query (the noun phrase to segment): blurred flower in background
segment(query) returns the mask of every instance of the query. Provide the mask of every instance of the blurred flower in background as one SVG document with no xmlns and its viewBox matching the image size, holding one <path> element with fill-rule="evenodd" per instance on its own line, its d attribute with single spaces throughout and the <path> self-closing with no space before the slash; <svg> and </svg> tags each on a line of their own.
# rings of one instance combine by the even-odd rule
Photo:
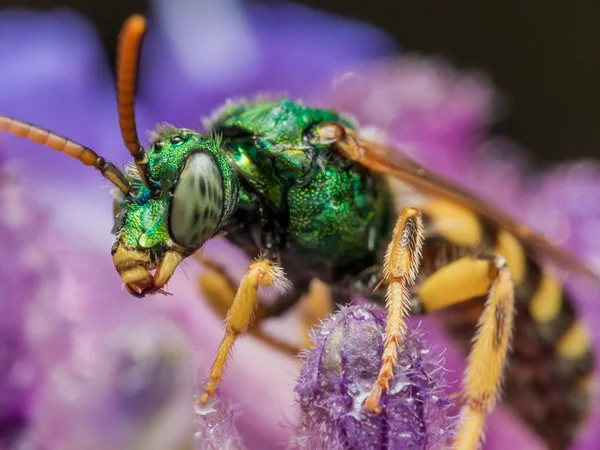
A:
<svg viewBox="0 0 600 450">
<path fill-rule="evenodd" d="M 0 299 L 4 311 L 0 322 L 0 445 L 19 449 L 174 448 L 284 448 L 304 434 L 301 406 L 311 402 L 305 386 L 310 365 L 306 366 L 299 383 L 300 406 L 294 397 L 294 381 L 300 373 L 300 362 L 248 336 L 238 341 L 217 400 L 194 411 L 191 400 L 203 382 L 222 333 L 222 320 L 202 301 L 197 291 L 198 266 L 190 262 L 168 285 L 173 297 L 133 298 L 120 289 L 121 282 L 110 261 L 111 200 L 98 174 L 75 161 L 16 138 L 0 136 L 0 249 Z M 285 93 L 312 103 L 344 110 L 427 165 L 470 186 L 511 211 L 564 211 L 553 220 L 536 222 L 537 212 L 526 217 L 548 235 L 556 236 L 592 263 L 597 260 L 598 213 L 587 204 L 600 179 L 590 166 L 573 181 L 574 167 L 546 175 L 540 189 L 526 198 L 523 183 L 526 166 L 515 143 L 486 137 L 494 114 L 494 90 L 481 76 L 461 74 L 445 63 L 424 58 L 399 57 L 388 37 L 371 27 L 288 4 L 269 7 L 226 0 L 200 2 L 156 0 L 142 57 L 137 114 L 141 131 L 161 121 L 198 129 L 201 118 L 227 98 L 264 92 Z M 66 11 L 42 13 L 13 11 L 0 14 L 0 112 L 55 130 L 90 147 L 120 166 L 129 160 L 120 139 L 112 78 L 95 33 L 84 19 Z M 520 423 L 500 408 L 490 418 L 485 449 L 542 448 Z M 443 357 L 451 390 L 457 391 L 464 362 L 450 347 Z M 231 274 L 241 276 L 245 261 L 222 241 L 208 244 L 206 252 L 225 262 L 232 254 L 240 261 Z M 448 344 L 431 319 L 423 320 L 427 344 L 443 349 Z M 596 448 L 592 432 L 581 448 Z M 347 320 L 348 309 L 330 322 Z M 441 384 L 441 370 L 432 382 Z M 591 301 L 581 305 L 591 310 Z"/>
</svg>

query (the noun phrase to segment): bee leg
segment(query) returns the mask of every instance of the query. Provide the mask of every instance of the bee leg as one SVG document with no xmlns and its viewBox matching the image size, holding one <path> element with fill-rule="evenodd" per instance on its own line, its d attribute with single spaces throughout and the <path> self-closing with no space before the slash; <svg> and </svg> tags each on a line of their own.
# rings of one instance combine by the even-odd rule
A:
<svg viewBox="0 0 600 450">
<path fill-rule="evenodd" d="M 199 279 L 199 288 L 203 296 L 218 314 L 225 320 L 228 310 L 234 302 L 237 286 L 225 273 L 218 272 L 211 269 L 206 269 Z M 301 347 L 283 341 L 267 333 L 260 328 L 260 323 L 264 320 L 270 318 L 268 308 L 258 300 L 254 320 L 249 324 L 247 332 L 256 338 L 270 346 L 285 353 L 295 356 L 301 351 Z M 293 298 L 299 299 L 299 295 L 292 293 Z M 285 296 L 287 301 L 289 296 Z"/>
<path fill-rule="evenodd" d="M 226 330 L 214 360 L 210 373 L 209 380 L 205 387 L 205 392 L 200 400 L 200 404 L 206 404 L 210 396 L 214 394 L 216 385 L 221 378 L 225 363 L 234 343 L 241 334 L 247 330 L 254 313 L 258 286 L 273 286 L 280 289 L 287 287 L 288 283 L 281 268 L 276 264 L 266 259 L 259 258 L 250 265 L 246 274 L 242 280 L 226 317 Z"/>
<path fill-rule="evenodd" d="M 247 331 L 255 337 L 273 347 L 292 355 L 296 355 L 304 348 L 310 348 L 312 344 L 310 333 L 312 327 L 334 310 L 329 286 L 314 278 L 310 283 L 299 283 L 294 286 L 294 291 L 280 296 L 271 304 L 267 305 L 263 304 L 258 300 L 254 318 Z M 228 310 L 234 301 L 237 285 L 220 264 L 202 255 L 198 255 L 197 259 L 206 267 L 198 280 L 198 286 L 204 297 L 218 314 L 225 318 Z M 260 323 L 264 320 L 282 315 L 296 304 L 299 304 L 302 324 L 302 337 L 298 346 L 284 342 L 266 333 L 260 329 Z M 301 299 L 301 292 L 308 291 Z"/>
<path fill-rule="evenodd" d="M 387 249 L 384 262 L 383 275 L 383 282 L 388 282 L 386 300 L 386 305 L 388 310 L 381 370 L 364 405 L 366 410 L 372 412 L 380 412 L 379 403 L 382 392 L 389 390 L 389 382 L 393 377 L 397 362 L 397 352 L 406 331 L 406 317 L 410 308 L 408 286 L 414 283 L 418 273 L 424 236 L 422 220 L 420 212 L 413 208 L 404 208 L 401 212 L 393 231 L 392 239 Z"/>
<path fill-rule="evenodd" d="M 197 252 L 195 258 L 204 265 L 205 269 L 198 279 L 198 288 L 209 302 L 215 311 L 225 318 L 228 311 L 234 300 L 238 285 L 229 275 L 224 267 L 217 262 Z M 297 304 L 303 293 L 307 292 L 309 287 L 309 281 L 304 282 L 296 282 L 293 287 L 293 291 L 281 295 L 276 298 L 274 302 L 267 304 L 262 303 L 258 300 L 253 322 L 250 326 L 250 329 L 257 328 L 261 321 L 274 317 L 280 316 L 284 314 L 292 307 Z"/>
<path fill-rule="evenodd" d="M 487 294 L 487 300 L 477 325 L 477 329 L 472 345 L 464 378 L 464 394 L 465 404 L 461 411 L 461 422 L 452 448 L 475 450 L 483 433 L 486 415 L 492 410 L 499 392 L 510 343 L 514 316 L 514 293 L 510 273 L 503 258 L 495 256 L 477 258 L 462 258 L 441 268 L 423 281 L 417 293 L 425 311 L 432 311 L 482 295 Z"/>
<path fill-rule="evenodd" d="M 195 256 L 203 265 L 204 269 L 198 279 L 198 287 L 204 298 L 221 317 L 225 318 L 229 309 L 234 301 L 238 285 L 229 275 L 223 266 L 211 259 L 197 252 Z M 250 326 L 255 326 L 258 321 L 255 316 L 254 324 Z"/>
<path fill-rule="evenodd" d="M 310 284 L 308 293 L 302 299 L 300 305 L 301 310 L 300 314 L 303 325 L 302 330 L 303 334 L 301 342 L 301 347 L 307 349 L 312 348 L 313 344 L 311 337 L 311 331 L 314 326 L 333 312 L 333 304 L 330 287 L 318 279 L 314 278 Z"/>
</svg>

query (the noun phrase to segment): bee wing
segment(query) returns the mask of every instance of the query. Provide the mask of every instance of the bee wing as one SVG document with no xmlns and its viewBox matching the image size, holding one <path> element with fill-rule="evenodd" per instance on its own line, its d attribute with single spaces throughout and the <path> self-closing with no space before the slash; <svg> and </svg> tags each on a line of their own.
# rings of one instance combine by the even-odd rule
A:
<svg viewBox="0 0 600 450">
<path fill-rule="evenodd" d="M 508 231 L 520 240 L 525 249 L 549 262 L 567 270 L 588 277 L 600 285 L 600 276 L 572 255 L 552 243 L 526 226 L 490 205 L 487 202 L 442 176 L 428 170 L 394 148 L 379 143 L 361 139 L 351 130 L 345 129 L 346 134 L 342 141 L 338 141 L 338 148 L 349 158 L 374 171 L 392 176 L 404 182 L 425 194 L 450 200 L 471 210 L 484 220 L 500 229 Z"/>
</svg>

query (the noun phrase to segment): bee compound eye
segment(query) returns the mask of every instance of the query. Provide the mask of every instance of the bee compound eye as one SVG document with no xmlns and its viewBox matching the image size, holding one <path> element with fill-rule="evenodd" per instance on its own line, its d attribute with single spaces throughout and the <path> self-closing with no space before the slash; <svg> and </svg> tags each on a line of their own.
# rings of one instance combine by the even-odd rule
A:
<svg viewBox="0 0 600 450">
<path fill-rule="evenodd" d="M 212 235 L 219 225 L 224 206 L 224 195 L 222 178 L 214 157 L 205 151 L 198 151 L 190 154 L 180 175 L 172 196 L 169 215 L 169 226 L 172 238 L 176 243 L 185 248 L 198 248 Z"/>
<path fill-rule="evenodd" d="M 162 148 L 164 146 L 164 142 L 162 141 L 158 141 L 154 143 L 153 147 L 155 152 L 159 152 Z"/>
</svg>

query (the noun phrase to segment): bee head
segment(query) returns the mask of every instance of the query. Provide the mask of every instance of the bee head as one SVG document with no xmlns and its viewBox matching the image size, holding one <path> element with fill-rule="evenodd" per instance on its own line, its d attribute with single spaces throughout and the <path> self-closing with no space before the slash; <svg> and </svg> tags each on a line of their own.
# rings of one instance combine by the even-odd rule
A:
<svg viewBox="0 0 600 450">
<path fill-rule="evenodd" d="M 198 250 L 205 242 L 218 232 L 223 223 L 231 214 L 237 202 L 238 184 L 229 161 L 220 148 L 220 138 L 207 138 L 192 130 L 164 127 L 156 133 L 148 155 L 149 176 L 156 189 L 148 189 L 137 176 L 137 171 L 133 168 L 125 172 L 133 187 L 132 195 L 127 197 L 117 194 L 115 208 L 115 226 L 113 231 L 117 236 L 112 252 L 115 266 L 128 290 L 137 296 L 159 291 L 172 275 L 176 267 L 184 258 Z"/>
</svg>

